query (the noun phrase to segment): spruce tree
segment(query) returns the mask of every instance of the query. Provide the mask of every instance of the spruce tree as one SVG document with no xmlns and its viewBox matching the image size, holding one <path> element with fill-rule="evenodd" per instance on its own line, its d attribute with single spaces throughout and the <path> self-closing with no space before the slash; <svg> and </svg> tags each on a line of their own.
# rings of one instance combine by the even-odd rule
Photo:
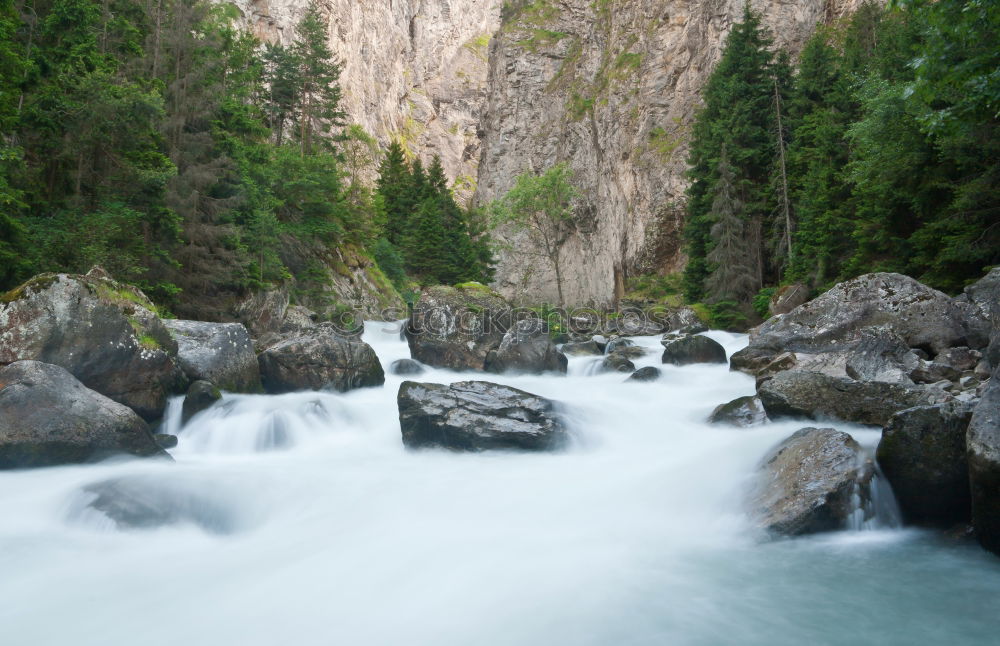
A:
<svg viewBox="0 0 1000 646">
<path fill-rule="evenodd" d="M 747 238 L 746 223 L 743 217 L 744 206 L 737 195 L 734 173 L 728 159 L 727 149 L 723 145 L 718 168 L 718 177 L 714 187 L 714 194 L 710 213 L 712 249 L 706 258 L 712 269 L 705 283 L 707 300 L 712 303 L 731 301 L 737 303 L 748 303 L 757 288 L 754 272 L 754 251 L 751 247 L 752 241 Z"/>
<path fill-rule="evenodd" d="M 746 4 L 741 22 L 735 25 L 727 38 L 721 59 L 707 81 L 703 94 L 705 104 L 695 121 L 689 159 L 691 184 L 688 190 L 687 221 L 684 234 L 689 258 L 684 277 L 685 296 L 693 302 L 705 297 L 705 281 L 712 271 L 708 257 L 713 243 L 711 235 L 712 221 L 711 212 L 722 147 L 727 147 L 735 194 L 744 205 L 742 212 L 745 234 L 751 243 L 755 259 L 749 273 L 759 286 L 764 278 L 763 255 L 764 223 L 771 210 L 768 204 L 768 189 L 775 156 L 774 75 L 770 36 L 762 26 L 760 16 Z"/>
<path fill-rule="evenodd" d="M 379 167 L 379 174 L 376 184 L 385 216 L 385 238 L 393 245 L 400 245 L 406 232 L 413 205 L 410 197 L 411 175 L 402 146 L 394 139 L 388 148 Z"/>
</svg>

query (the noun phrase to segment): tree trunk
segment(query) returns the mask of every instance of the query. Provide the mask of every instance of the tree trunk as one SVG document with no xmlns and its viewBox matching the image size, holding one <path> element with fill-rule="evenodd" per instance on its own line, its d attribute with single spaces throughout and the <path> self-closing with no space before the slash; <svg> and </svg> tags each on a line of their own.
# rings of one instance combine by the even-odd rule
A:
<svg viewBox="0 0 1000 646">
<path fill-rule="evenodd" d="M 789 264 L 793 259 L 792 228 L 786 169 L 785 154 L 785 143 L 782 124 L 780 95 L 778 91 L 777 80 L 775 77 L 774 82 L 775 102 L 780 169 L 781 174 L 782 202 L 785 224 L 785 238 L 787 249 Z"/>
</svg>

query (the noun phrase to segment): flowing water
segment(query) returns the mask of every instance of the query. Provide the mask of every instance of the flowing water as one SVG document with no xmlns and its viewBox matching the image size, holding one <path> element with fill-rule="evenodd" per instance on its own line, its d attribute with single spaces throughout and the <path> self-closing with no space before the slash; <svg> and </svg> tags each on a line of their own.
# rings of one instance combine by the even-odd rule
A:
<svg viewBox="0 0 1000 646">
<path fill-rule="evenodd" d="M 279 396 L 230 396 L 180 429 L 175 402 L 167 424 L 180 435 L 174 462 L 134 461 L 0 473 L 0 642 L 6 646 L 93 645 L 464 645 L 996 644 L 1000 630 L 1000 560 L 965 542 L 858 520 L 858 530 L 768 543 L 753 532 L 739 503 L 758 461 L 769 448 L 803 424 L 786 421 L 749 430 L 708 426 L 703 420 L 716 404 L 753 392 L 753 379 L 720 366 L 665 367 L 657 383 L 625 383 L 622 374 L 591 375 L 594 358 L 571 358 L 568 376 L 487 377 L 563 402 L 576 440 L 567 452 L 552 454 L 458 454 L 441 451 L 406 451 L 401 444 L 395 397 L 401 378 L 388 375 L 385 386 L 343 394 L 301 393 Z M 192 512 L 193 522 L 146 530 L 121 531 L 106 517 L 86 507 L 94 497 L 86 485 L 122 477 Z M 369 324 L 366 336 L 386 366 L 409 353 L 392 324 Z M 431 369 L 418 379 L 440 383 L 484 377 Z M 658 338 L 636 340 L 652 351 L 636 365 L 658 365 Z M 745 344 L 745 337 L 712 332 L 730 353 Z M 871 447 L 878 431 L 840 426 Z"/>
</svg>

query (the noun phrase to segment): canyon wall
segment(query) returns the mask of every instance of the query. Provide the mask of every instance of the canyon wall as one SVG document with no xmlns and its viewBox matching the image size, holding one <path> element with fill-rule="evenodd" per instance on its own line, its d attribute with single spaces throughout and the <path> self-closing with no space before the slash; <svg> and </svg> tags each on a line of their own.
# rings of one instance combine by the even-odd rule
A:
<svg viewBox="0 0 1000 646">
<path fill-rule="evenodd" d="M 490 46 L 487 106 L 480 127 L 482 142 L 477 198 L 481 204 L 505 193 L 521 172 L 543 170 L 558 162 L 568 162 L 582 194 L 576 208 L 576 229 L 564 244 L 561 258 L 566 304 L 610 304 L 620 295 L 627 276 L 650 271 L 676 271 L 684 264 L 681 237 L 687 146 L 692 120 L 700 104 L 699 92 L 720 56 L 727 32 L 741 17 L 745 0 L 509 0 L 504 7 L 501 27 Z M 777 43 L 796 53 L 820 23 L 833 21 L 860 6 L 860 0 L 757 0 L 750 4 L 762 14 Z M 523 234 L 510 237 L 513 251 L 502 254 L 496 285 L 506 296 L 528 301 L 555 300 L 557 292 L 551 263 L 534 255 L 531 243 Z"/>
<path fill-rule="evenodd" d="M 469 197 L 474 189 L 480 152 L 477 130 L 486 96 L 488 42 L 498 27 L 502 0 L 321 0 L 320 9 L 327 18 L 331 47 L 341 64 L 342 106 L 348 116 L 348 122 L 359 124 L 384 146 L 392 139 L 399 139 L 411 153 L 426 160 L 438 153 L 449 177 L 456 183 L 460 197 Z M 309 3 L 305 0 L 238 0 L 233 3 L 242 13 L 242 22 L 265 41 L 289 44 L 294 38 L 294 28 Z"/>
</svg>

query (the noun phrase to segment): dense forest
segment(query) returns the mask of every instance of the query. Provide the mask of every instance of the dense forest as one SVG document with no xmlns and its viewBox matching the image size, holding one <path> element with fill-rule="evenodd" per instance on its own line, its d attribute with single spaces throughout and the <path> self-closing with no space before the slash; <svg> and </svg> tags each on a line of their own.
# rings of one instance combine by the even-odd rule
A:
<svg viewBox="0 0 1000 646">
<path fill-rule="evenodd" d="M 693 128 L 686 237 L 689 260 L 683 279 L 687 300 L 709 302 L 718 320 L 737 324 L 755 309 L 763 315 L 775 286 L 801 281 L 818 292 L 841 280 L 871 271 L 894 271 L 908 274 L 944 291 L 954 293 L 1000 260 L 1000 24 L 1000 4 L 989 0 L 921 2 L 894 3 L 888 8 L 867 4 L 845 22 L 820 29 L 808 42 L 795 65 L 773 43 L 758 14 L 746 7 L 742 21 L 730 32 L 722 58 L 704 90 L 704 106 Z"/>
<path fill-rule="evenodd" d="M 42 271 L 84 271 L 97 262 L 118 278 L 138 285 L 167 310 L 208 320 L 222 317 L 241 294 L 282 283 L 292 284 L 300 297 L 321 293 L 319 265 L 331 249 L 374 257 L 401 291 L 417 283 L 489 279 L 491 257 L 483 227 L 470 221 L 470 213 L 456 204 L 437 162 L 426 172 L 394 146 L 385 158 L 376 191 L 369 186 L 382 154 L 374 140 L 360 128 L 346 123 L 340 108 L 339 67 L 327 44 L 326 23 L 315 4 L 302 16 L 290 45 L 264 44 L 234 26 L 235 8 L 196 0 L 39 0 L 33 3 L 0 0 L 0 291 Z"/>
</svg>

